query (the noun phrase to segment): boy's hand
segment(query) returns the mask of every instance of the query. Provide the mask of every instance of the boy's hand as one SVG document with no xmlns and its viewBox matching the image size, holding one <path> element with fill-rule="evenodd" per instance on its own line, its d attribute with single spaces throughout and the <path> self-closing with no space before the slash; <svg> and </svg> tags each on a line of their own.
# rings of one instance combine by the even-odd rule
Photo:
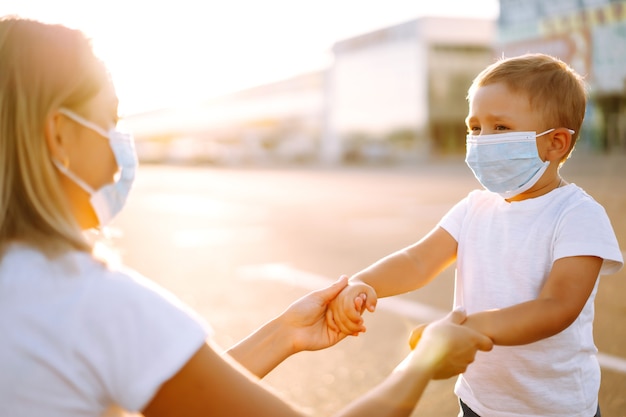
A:
<svg viewBox="0 0 626 417">
<path fill-rule="evenodd" d="M 329 305 L 327 313 L 327 323 L 329 327 L 348 335 L 358 335 L 358 333 L 366 331 L 361 315 L 366 310 L 374 312 L 377 300 L 377 296 L 373 288 L 366 284 L 358 282 L 351 282 Z"/>
</svg>

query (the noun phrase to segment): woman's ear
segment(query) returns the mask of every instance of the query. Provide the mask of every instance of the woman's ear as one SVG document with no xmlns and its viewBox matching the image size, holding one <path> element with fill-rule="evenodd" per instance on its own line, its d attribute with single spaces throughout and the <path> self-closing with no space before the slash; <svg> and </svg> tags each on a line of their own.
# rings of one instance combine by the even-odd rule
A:
<svg viewBox="0 0 626 417">
<path fill-rule="evenodd" d="M 67 132 L 67 124 L 65 118 L 57 111 L 52 111 L 46 119 L 44 127 L 44 135 L 50 156 L 65 166 L 69 166 L 69 157 L 65 149 L 67 144 L 64 139 Z"/>
<path fill-rule="evenodd" d="M 549 137 L 549 142 L 547 148 L 547 160 L 554 161 L 560 161 L 564 159 L 568 153 L 572 142 L 572 134 L 570 130 L 565 128 L 557 128 Z"/>
</svg>

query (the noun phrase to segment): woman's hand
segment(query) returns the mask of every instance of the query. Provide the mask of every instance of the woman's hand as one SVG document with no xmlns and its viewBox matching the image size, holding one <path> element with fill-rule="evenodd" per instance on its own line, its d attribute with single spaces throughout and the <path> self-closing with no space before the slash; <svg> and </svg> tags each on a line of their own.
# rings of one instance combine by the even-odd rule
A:
<svg viewBox="0 0 626 417">
<path fill-rule="evenodd" d="M 339 329 L 333 329 L 328 326 L 326 317 L 329 303 L 346 287 L 348 280 L 346 276 L 342 276 L 339 280 L 326 288 L 309 293 L 292 304 L 279 316 L 268 322 L 229 350 L 229 354 L 252 373 L 261 378 L 273 369 L 286 358 L 298 352 L 305 350 L 313 351 L 330 347 L 346 337 Z"/>
<path fill-rule="evenodd" d="M 472 329 L 461 325 L 467 317 L 464 310 L 457 309 L 449 314 L 444 318 L 427 325 L 419 325 L 411 334 L 409 343 L 413 351 L 401 366 L 415 366 L 429 373 L 433 379 L 445 379 L 463 372 L 474 360 L 477 350 L 488 351 L 492 349 L 493 343 L 490 338 Z"/>
<path fill-rule="evenodd" d="M 347 336 L 338 329 L 328 326 L 327 317 L 329 303 L 348 285 L 348 277 L 344 275 L 329 287 L 309 293 L 292 304 L 276 319 L 291 331 L 294 353 L 305 350 L 313 351 L 323 349 L 332 346 Z"/>
</svg>

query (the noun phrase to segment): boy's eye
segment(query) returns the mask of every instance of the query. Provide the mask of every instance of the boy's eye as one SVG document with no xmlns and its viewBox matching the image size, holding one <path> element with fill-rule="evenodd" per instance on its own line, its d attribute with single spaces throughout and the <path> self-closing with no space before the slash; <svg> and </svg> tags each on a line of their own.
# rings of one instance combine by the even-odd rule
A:
<svg viewBox="0 0 626 417">
<path fill-rule="evenodd" d="M 468 133 L 471 134 L 476 134 L 480 133 L 481 130 L 480 127 L 474 126 L 470 126 L 472 127 L 468 127 Z"/>
<path fill-rule="evenodd" d="M 506 126 L 500 125 L 496 125 L 494 128 L 494 130 L 499 131 L 505 130 L 509 130 Z"/>
</svg>

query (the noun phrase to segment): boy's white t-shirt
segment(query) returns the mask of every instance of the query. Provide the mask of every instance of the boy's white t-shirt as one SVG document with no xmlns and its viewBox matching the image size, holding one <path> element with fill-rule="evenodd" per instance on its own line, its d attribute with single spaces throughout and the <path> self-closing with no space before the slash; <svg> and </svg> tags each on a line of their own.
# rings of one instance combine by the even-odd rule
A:
<svg viewBox="0 0 626 417">
<path fill-rule="evenodd" d="M 178 372 L 205 341 L 210 333 L 208 325 L 175 297 L 135 272 L 125 270 L 112 271 L 87 253 L 73 252 L 52 260 L 35 250 L 24 246 L 11 246 L 0 261 L 0 415 L 15 417 L 59 417 L 98 416 L 113 409 L 139 412 L 147 405 L 162 384 Z"/>
<path fill-rule="evenodd" d="M 469 314 L 485 310 L 502 308 L 536 299 L 555 261 L 559 258 L 577 256 L 596 256 L 604 259 L 600 274 L 614 273 L 622 267 L 623 259 L 613 230 L 604 208 L 575 184 L 569 184 L 537 198 L 509 203 L 497 194 L 482 190 L 472 192 L 445 215 L 439 224 L 458 241 L 455 294 L 455 305 L 463 305 Z M 579 316 L 567 329 L 547 339 L 521 346 L 495 346 L 491 352 L 479 352 L 474 363 L 458 379 L 454 392 L 474 411 L 481 416 L 498 417 L 545 416 L 590 417 L 596 413 L 600 376 L 592 330 L 594 311 L 593 304 L 598 282 Z"/>
</svg>

